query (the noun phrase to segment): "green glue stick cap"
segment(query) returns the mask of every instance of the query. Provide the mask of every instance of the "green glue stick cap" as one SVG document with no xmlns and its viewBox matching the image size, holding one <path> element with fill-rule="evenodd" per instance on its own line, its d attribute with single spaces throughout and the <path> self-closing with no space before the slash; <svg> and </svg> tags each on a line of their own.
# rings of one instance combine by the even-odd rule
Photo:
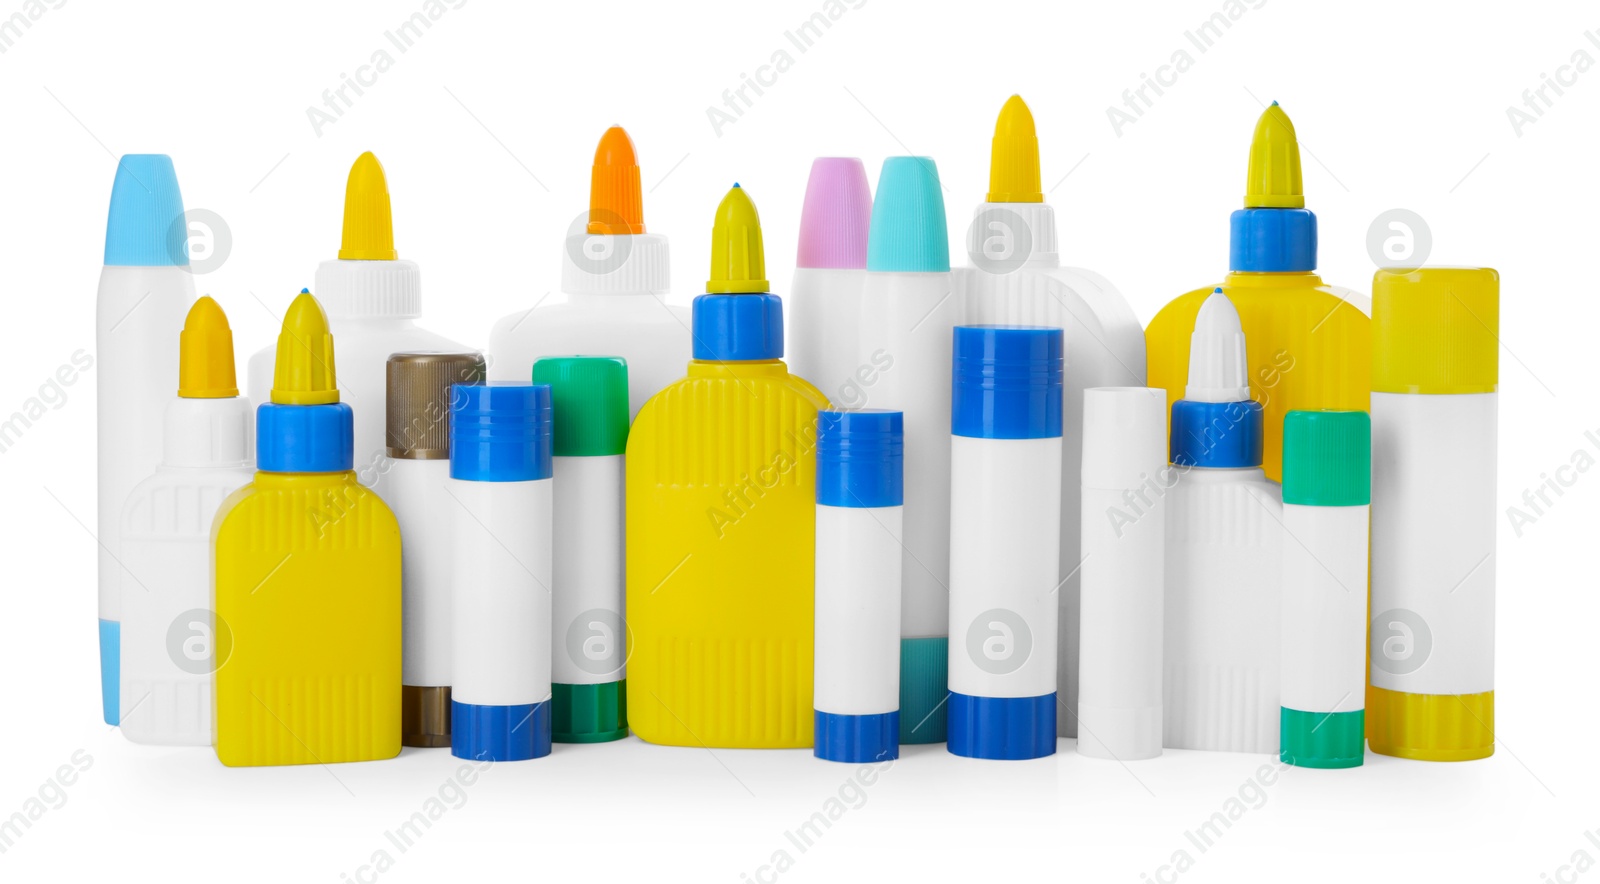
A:
<svg viewBox="0 0 1600 884">
<path fill-rule="evenodd" d="M 1282 487 L 1283 503 L 1313 506 L 1359 506 L 1371 504 L 1371 420 L 1364 411 L 1290 411 L 1284 420 Z"/>
<path fill-rule="evenodd" d="M 629 430 L 629 405 L 627 367 L 623 358 L 608 356 L 543 357 L 535 362 L 532 372 L 532 383 L 550 385 L 553 410 L 553 455 L 557 457 L 576 456 L 603 456 L 624 454 Z"/>
</svg>

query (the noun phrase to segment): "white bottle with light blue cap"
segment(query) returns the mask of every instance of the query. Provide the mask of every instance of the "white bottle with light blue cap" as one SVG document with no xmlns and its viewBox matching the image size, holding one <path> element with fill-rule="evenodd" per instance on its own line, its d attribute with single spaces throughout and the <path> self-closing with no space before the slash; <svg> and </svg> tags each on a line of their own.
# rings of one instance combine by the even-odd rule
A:
<svg viewBox="0 0 1600 884">
<path fill-rule="evenodd" d="M 856 411 L 823 411 L 818 414 L 815 617 L 815 756 L 844 763 L 867 763 L 896 759 L 899 755 L 900 717 L 899 711 L 901 552 L 903 485 L 903 418 L 900 412 L 871 409 Z"/>
<path fill-rule="evenodd" d="M 452 386 L 449 494 L 457 504 L 452 586 L 452 754 L 461 758 L 492 761 L 524 760 L 548 755 L 552 747 L 551 668 L 553 507 L 551 390 L 548 384 L 489 383 Z"/>
<path fill-rule="evenodd" d="M 97 413 L 99 630 L 104 721 L 115 726 L 119 721 L 120 643 L 120 587 L 124 571 L 120 561 L 120 516 L 125 502 L 137 483 L 155 471 L 162 458 L 164 417 L 178 374 L 178 336 L 196 296 L 189 262 L 183 204 L 172 161 L 167 155 L 127 155 L 119 159 L 107 221 L 103 266 L 96 305 Z"/>
<path fill-rule="evenodd" d="M 1056 742 L 1060 489 L 1063 389 L 1063 334 L 1060 329 L 1013 326 L 962 326 L 954 328 L 951 430 L 951 502 L 948 747 L 951 754 L 984 759 L 1030 759 L 1055 754 Z"/>
<path fill-rule="evenodd" d="M 1195 320 L 1185 396 L 1171 407 L 1169 457 L 1172 467 L 1158 484 L 1166 497 L 1163 745 L 1168 748 L 1263 753 L 1278 752 L 1280 667 L 1282 506 L 1279 485 L 1267 479 L 1263 470 L 1263 405 L 1251 399 L 1245 341 L 1237 310 L 1219 287 L 1202 305 Z"/>
<path fill-rule="evenodd" d="M 864 390 L 858 405 L 901 410 L 904 423 L 906 492 L 902 562 L 901 741 L 904 745 L 945 741 L 949 606 L 950 477 L 950 411 L 951 331 L 960 316 L 949 265 L 946 215 L 937 168 L 930 157 L 888 157 L 882 166 L 869 229 L 857 362 L 878 368 L 874 383 Z"/>
</svg>

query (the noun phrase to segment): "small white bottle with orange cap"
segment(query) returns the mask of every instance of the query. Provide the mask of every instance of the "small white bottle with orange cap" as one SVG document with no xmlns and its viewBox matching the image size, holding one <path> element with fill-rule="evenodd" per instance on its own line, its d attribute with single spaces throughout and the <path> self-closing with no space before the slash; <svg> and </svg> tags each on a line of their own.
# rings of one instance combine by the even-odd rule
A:
<svg viewBox="0 0 1600 884">
<path fill-rule="evenodd" d="M 490 379 L 528 382 L 534 362 L 543 357 L 575 354 L 607 354 L 624 358 L 628 367 L 630 421 L 651 395 L 678 379 L 691 358 L 689 309 L 665 302 L 670 281 L 667 237 L 645 232 L 640 173 L 632 140 L 620 126 L 605 131 L 597 148 L 592 172 L 590 210 L 571 229 L 563 245 L 561 287 L 564 298 L 541 294 L 532 306 L 499 319 L 490 335 Z"/>
<path fill-rule="evenodd" d="M 177 397 L 165 408 L 162 461 L 156 471 L 137 485 L 120 511 L 122 578 L 120 728 L 134 742 L 169 745 L 210 745 L 212 674 L 222 662 L 215 655 L 229 644 L 217 634 L 226 624 L 213 625 L 210 572 L 212 520 L 225 497 L 251 480 L 245 449 L 248 403 L 237 394 L 231 330 L 218 303 L 202 296 L 190 310 L 181 334 Z"/>
</svg>

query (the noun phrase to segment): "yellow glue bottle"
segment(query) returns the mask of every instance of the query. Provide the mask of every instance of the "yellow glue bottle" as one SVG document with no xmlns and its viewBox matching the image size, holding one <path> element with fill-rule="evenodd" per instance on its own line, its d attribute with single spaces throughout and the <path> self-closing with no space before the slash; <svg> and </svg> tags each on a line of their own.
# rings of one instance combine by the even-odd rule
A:
<svg viewBox="0 0 1600 884">
<path fill-rule="evenodd" d="M 711 281 L 693 303 L 693 358 L 684 377 L 655 394 L 639 411 L 626 446 L 626 616 L 629 648 L 628 721 L 637 736 L 656 744 L 740 748 L 801 748 L 813 745 L 813 598 L 817 411 L 829 407 L 826 397 L 810 383 L 790 374 L 784 362 L 782 301 L 768 292 L 759 219 L 750 198 L 736 183 L 717 209 L 713 233 Z"/>
<path fill-rule="evenodd" d="M 1298 142 L 1292 122 L 1275 101 L 1259 118 L 1251 146 L 1244 208 L 1231 214 L 1230 271 L 1220 286 L 1239 314 L 1245 340 L 1252 398 L 1264 407 L 1263 468 L 1268 479 L 1280 482 L 1283 419 L 1290 410 L 1368 410 L 1370 369 L 1369 310 L 1367 298 L 1353 291 L 1326 285 L 1315 272 L 1317 239 L 1316 216 L 1305 208 Z M 1149 386 L 1166 389 L 1169 407 L 1183 397 L 1187 382 L 1190 340 L 1199 308 L 1214 289 L 1209 283 L 1170 302 L 1152 320 L 1145 331 Z"/>
<path fill-rule="evenodd" d="M 377 495 L 359 483 L 353 468 L 353 412 L 338 399 L 332 334 L 323 308 L 304 290 L 287 310 L 278 341 L 271 398 L 257 410 L 257 467 L 253 481 L 224 500 L 213 524 L 213 585 L 219 667 L 215 677 L 215 750 L 224 765 L 242 766 L 359 761 L 396 757 L 401 748 L 401 543 L 397 519 Z"/>
</svg>

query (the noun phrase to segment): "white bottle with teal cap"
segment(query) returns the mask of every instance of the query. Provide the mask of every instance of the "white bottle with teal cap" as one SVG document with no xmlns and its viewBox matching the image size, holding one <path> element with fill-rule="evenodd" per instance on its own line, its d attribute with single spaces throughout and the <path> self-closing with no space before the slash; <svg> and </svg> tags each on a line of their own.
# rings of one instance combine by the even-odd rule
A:
<svg viewBox="0 0 1600 884">
<path fill-rule="evenodd" d="M 1281 511 L 1280 489 L 1263 472 L 1263 406 L 1252 400 L 1248 382 L 1245 340 L 1234 304 L 1218 289 L 1200 306 L 1191 341 L 1186 396 L 1172 406 L 1170 423 L 1170 471 L 1156 486 L 1166 497 L 1163 745 L 1168 748 L 1265 753 L 1278 752 Z"/>
<path fill-rule="evenodd" d="M 550 386 L 554 420 L 552 465 L 554 484 L 552 667 L 552 739 L 559 743 L 595 743 L 621 739 L 628 734 L 625 685 L 624 570 L 624 458 L 629 428 L 628 366 L 622 358 L 605 356 L 542 357 L 532 365 L 532 382 Z"/>
<path fill-rule="evenodd" d="M 1371 487 L 1371 421 L 1364 411 L 1292 411 L 1285 417 L 1283 463 L 1282 649 L 1280 732 L 1280 761 L 1297 766 L 1328 769 L 1360 766 L 1363 762 L 1369 534 Z"/>
<path fill-rule="evenodd" d="M 818 413 L 816 520 L 814 754 L 820 759 L 849 763 L 868 763 L 899 758 L 899 688 L 903 491 L 903 418 L 899 412 L 868 408 L 860 411 L 823 411 Z"/>
<path fill-rule="evenodd" d="M 459 758 L 493 761 L 525 760 L 549 755 L 552 740 L 551 665 L 553 494 L 551 449 L 552 413 L 549 385 L 494 381 L 486 385 L 452 386 L 449 494 L 457 505 L 452 584 L 452 754 Z"/>
<path fill-rule="evenodd" d="M 904 549 L 902 558 L 901 741 L 904 745 L 945 741 L 949 608 L 951 333 L 960 315 L 949 266 L 946 218 L 938 171 L 931 158 L 902 156 L 884 160 L 873 205 L 862 294 L 858 362 L 883 366 L 860 404 L 904 413 L 905 471 Z"/>
<path fill-rule="evenodd" d="M 948 745 L 950 753 L 973 758 L 1019 760 L 1055 754 L 1056 735 L 1060 488 L 1062 425 L 1063 332 L 1059 329 L 1012 326 L 958 326 L 953 335 L 950 579 Z"/>
<path fill-rule="evenodd" d="M 124 155 L 117 164 L 106 229 L 104 261 L 96 303 L 98 544 L 99 630 L 104 721 L 115 726 L 119 720 L 120 588 L 125 572 L 119 559 L 122 507 L 137 483 L 155 471 L 162 458 L 164 416 L 178 372 L 178 348 L 174 345 L 196 296 L 187 250 L 188 234 L 180 191 L 171 159 L 165 155 Z"/>
</svg>

